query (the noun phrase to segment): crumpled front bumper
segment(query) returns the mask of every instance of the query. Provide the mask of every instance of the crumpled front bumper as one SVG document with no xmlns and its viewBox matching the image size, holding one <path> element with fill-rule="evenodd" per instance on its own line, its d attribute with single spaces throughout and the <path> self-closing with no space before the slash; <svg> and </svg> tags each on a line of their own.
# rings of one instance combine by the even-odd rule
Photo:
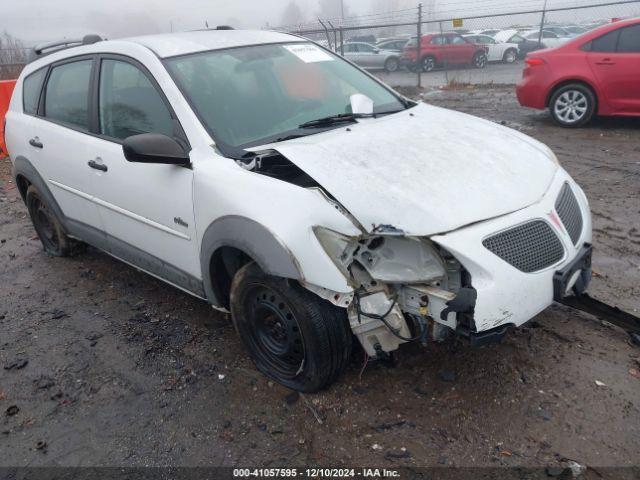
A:
<svg viewBox="0 0 640 480">
<path fill-rule="evenodd" d="M 588 202 L 584 193 L 563 169 L 559 168 L 548 190 L 538 203 L 518 211 L 490 220 L 478 223 L 447 234 L 434 236 L 432 240 L 454 255 L 470 274 L 477 296 L 473 316 L 475 333 L 497 329 L 505 325 L 522 325 L 549 306 L 560 295 L 575 285 L 584 290 L 590 276 L 590 245 L 592 240 L 591 223 Z M 564 255 L 558 262 L 542 270 L 531 273 L 521 271 L 494 254 L 483 245 L 483 240 L 495 233 L 532 220 L 542 220 L 548 224 L 560 240 L 564 249 Z M 569 184 L 576 198 L 582 215 L 583 223 L 580 234 L 574 244 L 558 216 L 555 205 L 564 183 Z M 589 255 L 584 253 L 585 244 L 589 245 Z"/>
</svg>

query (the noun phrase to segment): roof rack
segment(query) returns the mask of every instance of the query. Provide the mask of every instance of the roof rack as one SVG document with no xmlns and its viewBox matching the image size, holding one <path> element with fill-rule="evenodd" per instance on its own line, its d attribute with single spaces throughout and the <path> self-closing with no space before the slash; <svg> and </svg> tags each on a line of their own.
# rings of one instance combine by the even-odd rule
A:
<svg viewBox="0 0 640 480">
<path fill-rule="evenodd" d="M 29 63 L 49 54 L 77 46 L 94 44 L 103 40 L 99 35 L 94 34 L 84 35 L 83 39 L 69 39 L 43 44 L 38 45 L 30 51 L 28 61 Z"/>
</svg>

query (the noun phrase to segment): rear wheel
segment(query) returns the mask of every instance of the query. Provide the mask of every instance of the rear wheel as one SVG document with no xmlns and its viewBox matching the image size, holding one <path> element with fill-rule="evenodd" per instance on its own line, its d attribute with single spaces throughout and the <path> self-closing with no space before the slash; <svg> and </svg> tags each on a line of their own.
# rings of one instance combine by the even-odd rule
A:
<svg viewBox="0 0 640 480">
<path fill-rule="evenodd" d="M 329 386 L 346 367 L 350 358 L 352 343 L 351 331 L 345 311 L 320 298 L 303 288 L 295 282 L 265 274 L 255 263 L 250 263 L 238 271 L 233 280 L 231 288 L 231 309 L 234 325 L 258 369 L 266 375 L 292 389 L 305 392 L 314 392 Z"/>
<path fill-rule="evenodd" d="M 477 52 L 474 56 L 472 60 L 472 65 L 476 68 L 480 69 L 485 67 L 487 63 L 487 57 L 485 53 L 483 52 Z"/>
<path fill-rule="evenodd" d="M 384 66 L 384 70 L 389 73 L 397 72 L 400 66 L 399 61 L 396 57 L 392 57 L 388 59 L 387 59 Z"/>
<path fill-rule="evenodd" d="M 26 205 L 35 229 L 42 243 L 45 252 L 54 256 L 65 257 L 71 255 L 73 248 L 73 240 L 66 235 L 59 221 L 49 206 L 35 187 L 31 184 L 26 191 Z"/>
<path fill-rule="evenodd" d="M 515 49 L 509 49 L 504 53 L 503 58 L 503 62 L 509 64 L 513 63 L 516 61 L 517 57 L 517 50 Z"/>
<path fill-rule="evenodd" d="M 435 58 L 431 56 L 426 56 L 428 57 L 423 58 L 421 62 L 421 67 L 423 72 L 428 72 L 433 71 L 436 65 L 435 62 Z"/>
<path fill-rule="evenodd" d="M 581 84 L 570 84 L 562 87 L 555 91 L 550 100 L 549 105 L 549 109 L 552 117 L 556 123 L 564 127 L 579 127 L 589 122 L 594 115 L 596 102 L 593 92 L 587 87 Z"/>
</svg>

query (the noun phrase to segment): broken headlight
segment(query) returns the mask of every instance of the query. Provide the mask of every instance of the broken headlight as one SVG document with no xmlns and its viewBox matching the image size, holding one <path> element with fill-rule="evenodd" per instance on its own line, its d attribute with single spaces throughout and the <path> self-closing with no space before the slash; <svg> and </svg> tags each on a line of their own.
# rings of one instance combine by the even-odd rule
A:
<svg viewBox="0 0 640 480">
<path fill-rule="evenodd" d="M 329 257 L 341 272 L 348 278 L 350 275 L 348 268 L 351 262 L 351 256 L 349 253 L 349 248 L 356 240 L 331 230 L 321 227 L 314 227 L 314 232 L 319 242 Z"/>
<path fill-rule="evenodd" d="M 354 258 L 366 269 L 373 279 L 388 283 L 420 283 L 432 281 L 445 275 L 444 263 L 435 248 L 426 240 L 413 237 L 383 236 L 376 236 L 360 242 L 360 246 L 354 254 Z"/>
<path fill-rule="evenodd" d="M 320 243 L 326 252 L 343 274 L 350 277 L 349 266 L 354 262 L 358 262 L 368 273 L 373 279 L 388 283 L 422 283 L 431 281 L 445 276 L 445 268 L 443 260 L 436 249 L 428 240 L 412 237 L 375 235 L 359 238 L 350 238 L 333 231 L 317 226 L 314 231 Z"/>
</svg>

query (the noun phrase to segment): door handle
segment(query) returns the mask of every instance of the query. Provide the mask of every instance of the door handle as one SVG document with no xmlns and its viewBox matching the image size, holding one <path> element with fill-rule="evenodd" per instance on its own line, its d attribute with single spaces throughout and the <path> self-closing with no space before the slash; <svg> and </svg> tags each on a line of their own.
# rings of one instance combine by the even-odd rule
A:
<svg viewBox="0 0 640 480">
<path fill-rule="evenodd" d="M 41 149 L 43 148 L 43 144 L 41 143 L 37 137 L 29 140 L 29 144 L 34 147 L 37 148 Z"/>
<path fill-rule="evenodd" d="M 94 169 L 106 172 L 108 171 L 108 167 L 106 165 L 99 163 L 94 160 L 90 160 L 89 162 L 88 160 L 88 166 Z"/>
<path fill-rule="evenodd" d="M 604 58 L 603 60 L 599 62 L 595 62 L 597 66 L 598 65 L 615 65 L 615 62 L 611 61 L 611 59 L 609 58 Z"/>
</svg>

